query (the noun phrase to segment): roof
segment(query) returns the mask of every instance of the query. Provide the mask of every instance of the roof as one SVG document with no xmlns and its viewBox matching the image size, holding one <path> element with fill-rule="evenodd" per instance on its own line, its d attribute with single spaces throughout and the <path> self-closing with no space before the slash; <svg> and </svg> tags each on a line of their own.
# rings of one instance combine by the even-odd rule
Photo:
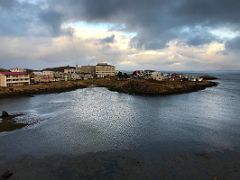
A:
<svg viewBox="0 0 240 180">
<path fill-rule="evenodd" d="M 0 72 L 0 74 L 5 75 L 16 75 L 14 76 L 23 75 L 27 75 L 27 73 L 23 72 Z"/>
<path fill-rule="evenodd" d="M 99 63 L 95 66 L 113 66 L 106 63 Z"/>
<path fill-rule="evenodd" d="M 144 70 L 144 72 L 155 72 L 155 70 Z"/>
</svg>

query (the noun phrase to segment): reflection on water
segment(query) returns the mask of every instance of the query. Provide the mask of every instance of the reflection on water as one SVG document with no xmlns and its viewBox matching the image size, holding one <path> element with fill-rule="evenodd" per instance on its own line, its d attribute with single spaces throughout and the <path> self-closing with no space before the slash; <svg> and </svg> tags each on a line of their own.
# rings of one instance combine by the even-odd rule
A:
<svg viewBox="0 0 240 180">
<path fill-rule="evenodd" d="M 128 149 L 155 148 L 159 150 L 191 150 L 189 149 L 212 150 L 231 149 L 240 147 L 240 118 L 240 113 L 239 109 L 240 105 L 240 78 L 239 74 L 222 76 L 218 87 L 210 88 L 202 91 L 186 94 L 156 97 L 135 96 L 108 91 L 106 88 L 95 88 L 81 89 L 74 91 L 65 93 L 44 95 L 38 95 L 34 97 L 28 97 L 0 100 L 0 110 L 6 110 L 10 112 L 23 112 L 27 114 L 17 121 L 32 123 L 32 126 L 13 132 L 0 134 L 0 157 L 6 157 L 24 155 L 42 155 L 55 153 L 72 154 L 110 150 Z"/>
</svg>

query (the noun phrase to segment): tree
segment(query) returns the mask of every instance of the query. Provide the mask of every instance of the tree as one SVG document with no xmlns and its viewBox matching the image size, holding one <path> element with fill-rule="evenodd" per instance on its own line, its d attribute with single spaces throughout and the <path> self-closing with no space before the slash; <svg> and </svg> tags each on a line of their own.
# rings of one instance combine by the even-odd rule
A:
<svg viewBox="0 0 240 180">
<path fill-rule="evenodd" d="M 123 76 L 121 71 L 119 71 L 117 75 L 117 76 L 120 80 L 122 77 Z"/>
<path fill-rule="evenodd" d="M 125 72 L 123 76 L 126 80 L 128 77 L 127 72 L 126 74 Z"/>
</svg>

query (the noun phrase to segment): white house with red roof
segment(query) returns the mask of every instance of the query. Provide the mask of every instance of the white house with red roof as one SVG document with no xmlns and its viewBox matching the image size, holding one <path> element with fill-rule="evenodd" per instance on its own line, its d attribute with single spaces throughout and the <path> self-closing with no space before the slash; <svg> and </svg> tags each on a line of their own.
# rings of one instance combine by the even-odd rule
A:
<svg viewBox="0 0 240 180">
<path fill-rule="evenodd" d="M 24 72 L 0 72 L 0 87 L 11 87 L 16 86 L 29 85 L 30 83 L 30 77 L 28 73 Z"/>
</svg>

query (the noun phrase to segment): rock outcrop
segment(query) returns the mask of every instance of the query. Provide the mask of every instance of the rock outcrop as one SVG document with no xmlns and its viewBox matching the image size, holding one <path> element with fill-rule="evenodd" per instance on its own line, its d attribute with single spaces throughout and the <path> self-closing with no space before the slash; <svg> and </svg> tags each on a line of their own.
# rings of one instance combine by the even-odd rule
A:
<svg viewBox="0 0 240 180">
<path fill-rule="evenodd" d="M 11 116 L 7 113 L 9 112 L 3 111 L 2 112 L 2 116 L 0 117 L 5 118 L 9 118 Z"/>
</svg>

